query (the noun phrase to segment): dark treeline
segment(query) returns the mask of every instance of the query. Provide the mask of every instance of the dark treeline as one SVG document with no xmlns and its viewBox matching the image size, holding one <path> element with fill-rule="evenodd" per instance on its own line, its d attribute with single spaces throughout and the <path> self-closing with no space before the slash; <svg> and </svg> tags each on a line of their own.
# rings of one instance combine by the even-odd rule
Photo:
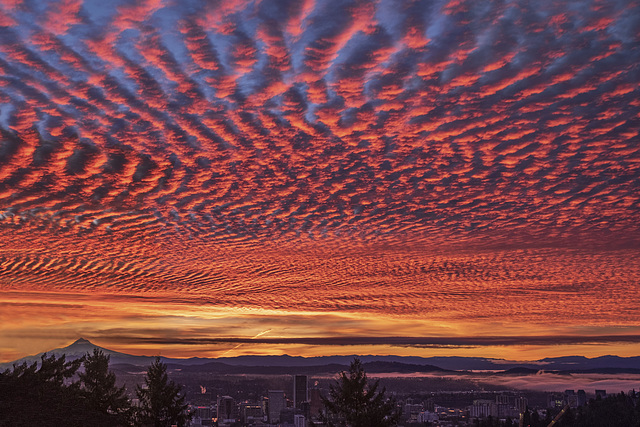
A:
<svg viewBox="0 0 640 427">
<path fill-rule="evenodd" d="M 591 399 L 587 405 L 574 409 L 568 408 L 556 422 L 553 427 L 640 427 L 640 394 L 633 391 L 628 394 L 620 393 L 603 398 Z M 537 412 L 528 410 L 524 415 L 523 426 L 534 427 L 547 427 L 561 410 L 558 408 L 555 412 L 551 410 L 547 411 L 546 417 L 540 417 Z M 519 424 L 510 420 L 503 421 L 489 417 L 483 420 L 476 420 L 476 427 L 515 427 Z"/>
<path fill-rule="evenodd" d="M 117 387 L 115 374 L 109 371 L 109 356 L 95 348 L 93 354 L 87 354 L 81 359 L 67 361 L 64 355 L 59 357 L 43 355 L 39 363 L 14 365 L 13 369 L 0 372 L 0 426 L 83 426 L 110 427 L 124 426 L 157 427 L 174 425 L 185 426 L 189 418 L 184 395 L 181 396 L 181 388 L 168 379 L 165 365 L 158 359 L 149 367 L 145 379 L 145 387 L 136 387 L 136 396 L 141 404 L 133 406 L 123 387 Z"/>
</svg>

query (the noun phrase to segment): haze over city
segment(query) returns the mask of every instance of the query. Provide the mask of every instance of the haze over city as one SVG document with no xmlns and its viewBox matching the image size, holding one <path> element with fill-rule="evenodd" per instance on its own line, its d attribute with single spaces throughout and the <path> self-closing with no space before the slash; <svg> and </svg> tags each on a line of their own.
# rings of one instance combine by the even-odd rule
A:
<svg viewBox="0 0 640 427">
<path fill-rule="evenodd" d="M 640 3 L 632 0 L 542 2 L 265 0 L 193 1 L 0 0 L 0 363 L 70 344 L 81 336 L 107 348 L 132 354 L 180 357 L 227 357 L 250 354 L 307 356 L 348 355 L 475 356 L 529 361 L 551 356 L 640 356 Z"/>
</svg>

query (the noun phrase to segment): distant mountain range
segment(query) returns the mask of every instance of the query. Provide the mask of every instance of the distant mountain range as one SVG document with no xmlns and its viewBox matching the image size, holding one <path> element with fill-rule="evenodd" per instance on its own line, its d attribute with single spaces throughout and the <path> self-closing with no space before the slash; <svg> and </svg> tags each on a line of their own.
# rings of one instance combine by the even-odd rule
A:
<svg viewBox="0 0 640 427">
<path fill-rule="evenodd" d="M 471 357 L 434 357 L 353 355 L 345 356 L 299 357 L 283 355 L 281 356 L 247 356 L 212 358 L 194 358 L 184 359 L 161 357 L 162 361 L 171 369 L 178 369 L 184 372 L 207 372 L 225 374 L 284 374 L 303 373 L 308 374 L 335 373 L 345 369 L 355 357 L 361 358 L 367 373 L 386 373 L 441 372 L 442 374 L 467 371 L 494 371 L 504 375 L 524 375 L 535 374 L 541 370 L 562 373 L 601 373 L 605 374 L 624 373 L 640 374 L 640 357 L 605 356 L 594 358 L 579 356 L 558 357 L 526 362 L 516 362 L 499 359 Z M 111 365 L 127 370 L 135 370 L 149 365 L 155 358 L 151 356 L 136 356 L 111 350 L 97 346 L 87 340 L 80 338 L 69 346 L 48 351 L 48 355 L 54 354 L 58 356 L 65 354 L 68 360 L 79 358 L 97 348 L 110 355 Z M 32 363 L 40 360 L 42 353 L 0 365 L 1 370 L 12 368 L 13 364 Z"/>
</svg>

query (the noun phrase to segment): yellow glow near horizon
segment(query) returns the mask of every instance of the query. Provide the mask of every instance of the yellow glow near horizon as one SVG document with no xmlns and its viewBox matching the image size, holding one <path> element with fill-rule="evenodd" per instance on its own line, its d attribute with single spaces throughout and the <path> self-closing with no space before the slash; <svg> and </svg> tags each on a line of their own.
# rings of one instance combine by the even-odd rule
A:
<svg viewBox="0 0 640 427">
<path fill-rule="evenodd" d="M 68 345 L 81 336 L 109 349 L 135 354 L 161 354 L 168 357 L 229 357 L 249 354 L 306 356 L 366 354 L 412 356 L 470 356 L 528 360 L 577 354 L 592 357 L 606 355 L 633 356 L 640 352 L 640 344 L 631 342 L 615 342 L 615 335 L 639 334 L 640 328 L 629 326 L 578 327 L 571 325 L 487 322 L 483 324 L 466 320 L 448 321 L 410 316 L 387 315 L 346 312 L 309 312 L 254 308 L 204 307 L 186 302 L 176 303 L 168 296 L 145 299 L 120 295 L 82 295 L 31 292 L 11 293 L 0 293 L 0 304 L 3 308 L 0 317 L 4 327 L 0 335 L 0 362 L 8 362 L 25 356 Z M 430 337 L 459 338 L 461 343 L 449 345 L 389 344 L 382 339 L 387 336 L 414 338 Z M 376 343 L 352 345 L 341 341 L 339 346 L 331 342 L 351 337 L 369 338 Z M 557 336 L 582 336 L 586 343 L 565 344 L 553 342 Z M 492 345 L 491 340 L 497 335 L 504 337 L 522 337 L 522 345 L 515 339 L 510 345 Z M 550 339 L 548 344 L 526 345 L 528 337 L 541 335 L 540 330 Z M 611 343 L 588 343 L 588 336 L 613 335 Z M 466 339 L 487 337 L 487 344 L 464 344 Z M 321 339 L 319 344 L 305 344 L 305 339 Z M 271 342 L 250 342 L 258 338 L 269 338 Z M 299 338 L 302 342 L 286 343 Z M 239 343 L 234 343 L 233 339 L 244 339 Z"/>
</svg>

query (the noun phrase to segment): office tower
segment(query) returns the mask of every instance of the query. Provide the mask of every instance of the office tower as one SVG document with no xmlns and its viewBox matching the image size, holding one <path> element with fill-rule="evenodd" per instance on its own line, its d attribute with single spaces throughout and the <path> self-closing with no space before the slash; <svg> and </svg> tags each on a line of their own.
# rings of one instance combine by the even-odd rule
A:
<svg viewBox="0 0 640 427">
<path fill-rule="evenodd" d="M 308 394 L 308 380 L 306 375 L 294 375 L 294 388 L 293 392 L 294 396 L 294 407 L 301 410 L 301 403 L 309 401 Z"/>
<path fill-rule="evenodd" d="M 232 397 L 228 396 L 219 396 L 217 402 L 217 419 L 219 424 L 227 423 L 231 423 L 235 422 L 238 416 L 238 412 L 237 407 L 235 401 Z"/>
<path fill-rule="evenodd" d="M 268 407 L 268 419 L 270 424 L 277 424 L 280 420 L 280 413 L 286 406 L 285 393 L 281 390 L 269 390 L 268 393 L 269 402 Z"/>
<path fill-rule="evenodd" d="M 586 405 L 587 401 L 586 392 L 583 390 L 578 390 L 577 394 L 578 398 L 578 406 L 582 406 Z"/>
</svg>

